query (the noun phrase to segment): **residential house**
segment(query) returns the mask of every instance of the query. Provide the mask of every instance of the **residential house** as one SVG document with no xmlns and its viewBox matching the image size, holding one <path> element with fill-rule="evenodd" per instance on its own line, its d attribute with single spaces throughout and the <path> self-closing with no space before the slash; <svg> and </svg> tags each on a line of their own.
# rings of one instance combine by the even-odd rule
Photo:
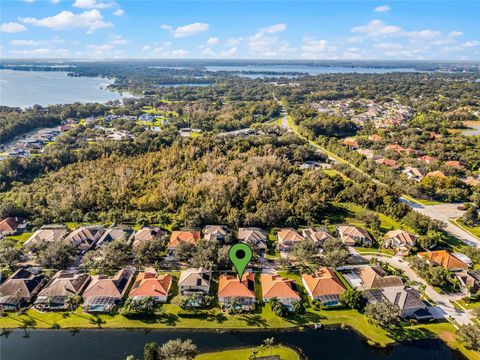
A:
<svg viewBox="0 0 480 360">
<path fill-rule="evenodd" d="M 178 283 L 179 293 L 185 296 L 195 294 L 208 295 L 210 290 L 211 280 L 211 272 L 205 269 L 201 268 L 197 269 L 193 268 L 181 271 L 180 278 Z"/>
<path fill-rule="evenodd" d="M 386 158 L 381 158 L 374 161 L 379 165 L 384 165 L 389 167 L 394 170 L 396 170 L 400 168 L 399 164 L 395 160 Z"/>
<path fill-rule="evenodd" d="M 419 292 L 417 290 L 403 286 L 397 287 L 387 287 L 380 290 L 385 299 L 396 306 L 400 309 L 400 316 L 405 319 L 412 318 L 419 320 L 425 320 L 434 318 L 423 301 L 421 301 Z"/>
<path fill-rule="evenodd" d="M 26 227 L 26 221 L 23 219 L 19 217 L 7 217 L 0 220 L 0 236 L 12 235 L 22 230 Z"/>
<path fill-rule="evenodd" d="M 302 236 L 306 239 L 311 241 L 320 246 L 322 246 L 325 241 L 325 240 L 335 238 L 324 228 L 320 228 L 316 227 L 318 228 L 308 228 L 302 229 Z"/>
<path fill-rule="evenodd" d="M 73 296 L 80 296 L 91 280 L 91 276 L 87 273 L 81 273 L 73 271 L 65 271 L 63 270 L 56 273 L 46 285 L 39 293 L 37 298 L 34 303 L 34 307 L 43 311 L 66 310 L 69 308 L 68 299 Z"/>
<path fill-rule="evenodd" d="M 419 236 L 410 233 L 402 230 L 391 230 L 385 234 L 384 241 L 383 245 L 387 248 L 393 249 L 397 251 L 405 254 L 409 252 L 411 248 L 416 246 L 416 243 Z"/>
<path fill-rule="evenodd" d="M 351 149 L 353 150 L 358 148 L 359 146 L 357 140 L 354 138 L 346 138 L 343 140 L 343 144 L 347 146 Z"/>
<path fill-rule="evenodd" d="M 279 230 L 277 233 L 277 246 L 280 252 L 286 255 L 292 251 L 297 243 L 302 242 L 306 239 L 301 235 L 293 228 L 284 228 Z"/>
<path fill-rule="evenodd" d="M 169 274 L 163 275 L 158 275 L 154 272 L 147 271 L 139 273 L 136 279 L 128 296 L 130 298 L 134 301 L 139 300 L 146 298 L 153 298 L 154 301 L 158 303 L 166 303 L 168 298 L 169 294 L 173 281 L 173 277 Z"/>
<path fill-rule="evenodd" d="M 377 266 L 363 266 L 352 269 L 350 272 L 342 274 L 346 280 L 353 288 L 361 290 L 379 289 L 389 287 L 394 287 L 403 286 L 403 282 L 401 278 L 397 276 L 393 275 L 386 275 L 384 270 Z"/>
<path fill-rule="evenodd" d="M 51 242 L 63 240 L 67 233 L 68 232 L 66 226 L 62 225 L 44 225 L 39 229 L 32 234 L 29 239 L 25 242 L 25 246 L 34 244 L 42 242 Z"/>
<path fill-rule="evenodd" d="M 30 270 L 21 268 L 14 272 L 0 287 L 0 308 L 7 311 L 15 311 L 20 307 L 31 302 L 31 301 L 38 293 L 45 283 L 45 276 Z"/>
<path fill-rule="evenodd" d="M 288 307 L 290 307 L 293 302 L 301 300 L 298 290 L 297 285 L 294 280 L 286 279 L 278 275 L 266 274 L 262 274 L 261 277 L 262 294 L 262 298 L 264 302 L 268 302 L 274 298 L 278 299 L 279 302 Z"/>
<path fill-rule="evenodd" d="M 77 229 L 73 231 L 65 238 L 65 242 L 71 243 L 81 251 L 84 252 L 90 249 L 101 237 L 104 231 L 104 227 L 100 225 L 95 226 L 85 226 Z"/>
<path fill-rule="evenodd" d="M 377 134 L 373 134 L 368 137 L 368 139 L 374 142 L 378 142 L 382 140 L 383 138 L 383 137 Z"/>
<path fill-rule="evenodd" d="M 170 238 L 168 245 L 168 251 L 171 256 L 175 250 L 181 242 L 189 243 L 195 245 L 197 244 L 201 236 L 200 231 L 194 230 L 183 230 L 179 231 L 173 231 Z"/>
<path fill-rule="evenodd" d="M 425 164 L 432 165 L 430 164 L 435 164 L 437 161 L 437 159 L 433 157 L 425 155 L 423 156 L 418 158 L 417 160 Z"/>
<path fill-rule="evenodd" d="M 135 270 L 131 268 L 126 268 L 117 272 L 114 276 L 96 275 L 92 276 L 92 280 L 83 293 L 83 298 L 84 302 L 82 307 L 85 312 L 96 313 L 109 313 L 113 310 L 114 306 L 120 302 L 124 296 L 133 277 Z"/>
<path fill-rule="evenodd" d="M 241 282 L 236 275 L 228 275 L 222 274 L 219 279 L 218 296 L 219 301 L 223 309 L 227 309 L 235 304 L 236 310 L 249 311 L 254 310 L 256 301 L 255 292 L 255 278 L 253 273 L 249 272 L 245 272 L 242 277 Z"/>
<path fill-rule="evenodd" d="M 471 271 L 462 271 L 454 273 L 454 275 L 459 281 L 462 293 L 467 296 L 471 296 L 478 293 L 480 289 L 480 270 L 473 270 Z"/>
<path fill-rule="evenodd" d="M 413 180 L 419 181 L 423 178 L 425 173 L 424 172 L 423 170 L 415 167 L 407 167 L 401 172 L 404 173 L 407 177 L 408 179 Z"/>
<path fill-rule="evenodd" d="M 445 268 L 451 271 L 467 270 L 470 266 L 452 254 L 445 250 L 437 250 L 439 251 L 419 252 L 417 256 L 424 258 L 428 263 L 437 265 Z"/>
<path fill-rule="evenodd" d="M 367 231 L 363 229 L 356 226 L 348 225 L 338 225 L 337 230 L 343 243 L 348 246 L 353 246 L 357 245 L 366 246 L 371 246 L 373 242 L 372 238 Z"/>
<path fill-rule="evenodd" d="M 143 227 L 143 228 L 136 232 L 134 236 L 134 240 L 132 246 L 135 247 L 143 243 L 148 242 L 154 241 L 155 242 L 163 242 L 167 234 L 168 233 L 164 231 L 157 227 Z"/>
<path fill-rule="evenodd" d="M 401 146 L 397 144 L 390 144 L 385 147 L 385 150 L 388 151 L 396 152 L 396 153 L 400 154 L 406 151 L 406 149 Z"/>
<path fill-rule="evenodd" d="M 129 227 L 114 226 L 105 230 L 105 231 L 95 245 L 97 249 L 113 241 L 122 239 L 128 241 L 130 241 L 133 235 L 133 230 Z"/>
<path fill-rule="evenodd" d="M 247 228 L 238 228 L 238 238 L 239 242 L 245 243 L 249 246 L 256 252 L 257 252 L 260 257 L 263 257 L 268 247 L 268 242 L 266 233 L 262 229 L 254 227 Z"/>
<path fill-rule="evenodd" d="M 459 161 L 446 161 L 444 164 L 444 166 L 452 167 L 459 170 L 465 170 L 465 168 L 463 164 Z"/>
<path fill-rule="evenodd" d="M 436 171 L 430 172 L 425 175 L 427 177 L 435 178 L 440 179 L 446 179 L 447 177 L 444 172 L 438 170 Z"/>
<path fill-rule="evenodd" d="M 223 225 L 206 225 L 204 229 L 204 239 L 207 240 L 215 240 L 220 242 L 223 243 L 228 233 L 227 231 L 227 227 Z"/>
<path fill-rule="evenodd" d="M 357 152 L 361 155 L 368 159 L 373 159 L 375 155 L 373 151 L 369 149 L 357 149 Z"/>
<path fill-rule="evenodd" d="M 340 304 L 340 295 L 346 290 L 341 281 L 332 268 L 324 267 L 312 275 L 308 274 L 302 274 L 302 282 L 307 291 L 308 294 L 312 300 L 318 300 L 322 305 L 327 307 L 332 306 L 336 306 Z"/>
</svg>

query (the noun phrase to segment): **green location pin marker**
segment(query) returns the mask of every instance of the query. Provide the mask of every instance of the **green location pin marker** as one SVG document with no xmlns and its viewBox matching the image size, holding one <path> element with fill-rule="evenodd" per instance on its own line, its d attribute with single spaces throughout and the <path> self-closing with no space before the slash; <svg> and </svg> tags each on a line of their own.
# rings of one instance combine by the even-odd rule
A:
<svg viewBox="0 0 480 360">
<path fill-rule="evenodd" d="M 247 266 L 251 259 L 253 254 L 251 248 L 247 245 L 243 243 L 239 243 L 232 246 L 229 251 L 229 259 L 233 264 L 237 272 L 240 282 Z"/>
</svg>

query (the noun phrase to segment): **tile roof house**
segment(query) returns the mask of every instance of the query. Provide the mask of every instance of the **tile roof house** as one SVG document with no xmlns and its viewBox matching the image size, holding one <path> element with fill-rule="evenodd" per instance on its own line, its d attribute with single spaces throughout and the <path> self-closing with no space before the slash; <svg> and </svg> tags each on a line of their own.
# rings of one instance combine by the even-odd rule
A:
<svg viewBox="0 0 480 360">
<path fill-rule="evenodd" d="M 12 274 L 0 287 L 0 308 L 7 310 L 16 310 L 18 307 L 30 302 L 42 288 L 46 281 L 45 276 L 40 274 L 35 273 L 26 269 L 21 268 Z"/>
<path fill-rule="evenodd" d="M 190 268 L 181 272 L 178 284 L 179 292 L 183 295 L 188 295 L 194 293 L 209 294 L 211 282 L 211 272 L 205 269 L 201 268 L 196 269 L 194 268 Z"/>
<path fill-rule="evenodd" d="M 218 290 L 218 298 L 223 310 L 227 309 L 230 303 L 231 299 L 235 299 L 238 304 L 238 308 L 241 310 L 248 311 L 253 310 L 256 302 L 255 291 L 255 278 L 253 273 L 249 272 L 244 272 L 241 282 L 236 275 L 227 275 L 223 274 L 220 276 Z"/>
<path fill-rule="evenodd" d="M 426 155 L 423 156 L 418 158 L 417 160 L 423 163 L 428 164 L 428 165 L 433 164 L 437 162 L 437 159 L 433 157 Z"/>
<path fill-rule="evenodd" d="M 183 231 L 173 231 L 170 238 L 168 245 L 168 247 L 169 251 L 173 251 L 182 242 L 184 242 L 196 245 L 200 239 L 201 236 L 200 231 L 181 230 Z"/>
<path fill-rule="evenodd" d="M 278 275 L 266 274 L 261 274 L 262 298 L 264 302 L 267 302 L 274 298 L 278 299 L 279 302 L 286 306 L 291 306 L 293 302 L 301 300 L 298 290 L 297 285 L 294 280 L 285 279 Z"/>
<path fill-rule="evenodd" d="M 426 177 L 437 178 L 446 179 L 447 177 L 444 172 L 438 170 L 436 171 L 430 172 L 425 175 Z"/>
<path fill-rule="evenodd" d="M 166 236 L 167 234 L 166 232 L 157 227 L 143 227 L 143 228 L 137 231 L 134 236 L 134 240 L 132 246 L 134 247 L 146 242 L 153 241 L 157 241 L 162 242 Z"/>
<path fill-rule="evenodd" d="M 85 312 L 102 313 L 107 313 L 111 312 L 116 304 L 122 300 L 133 277 L 135 270 L 131 268 L 126 268 L 118 271 L 114 276 L 96 275 L 92 276 L 92 280 L 83 293 L 84 303 L 82 307 Z"/>
<path fill-rule="evenodd" d="M 123 239 L 128 241 L 132 238 L 133 234 L 133 230 L 129 227 L 125 227 L 115 226 L 116 227 L 111 227 L 105 230 L 105 231 L 95 245 L 97 249 L 113 241 Z"/>
<path fill-rule="evenodd" d="M 459 161 L 447 161 L 443 164 L 446 166 L 447 166 L 462 170 L 463 169 L 465 169 L 464 165 Z"/>
<path fill-rule="evenodd" d="M 471 271 L 465 271 L 455 272 L 454 275 L 459 281 L 462 293 L 467 296 L 471 296 L 477 293 L 480 289 L 480 270 L 473 270 Z"/>
<path fill-rule="evenodd" d="M 403 286 L 403 282 L 401 278 L 397 276 L 393 275 L 386 275 L 385 271 L 377 266 L 366 266 L 353 269 L 351 274 L 344 274 L 345 279 L 349 282 L 352 287 L 363 290 L 376 289 L 380 288 L 393 287 Z"/>
<path fill-rule="evenodd" d="M 137 300 L 149 297 L 153 298 L 155 302 L 163 303 L 167 303 L 168 296 L 173 282 L 173 278 L 170 274 L 164 275 L 158 275 L 154 272 L 143 272 L 139 273 L 131 290 L 128 297 L 134 299 L 132 300 Z"/>
<path fill-rule="evenodd" d="M 393 304 L 398 306 L 400 310 L 400 316 L 403 318 L 416 318 L 417 320 L 432 319 L 432 314 L 427 310 L 427 306 L 420 299 L 420 295 L 417 290 L 403 286 L 398 287 L 389 287 L 381 289 L 381 291 L 386 300 Z"/>
<path fill-rule="evenodd" d="M 445 250 L 437 250 L 439 251 L 419 252 L 417 255 L 425 259 L 428 263 L 438 265 L 452 271 L 465 270 L 469 268 L 468 264 L 462 261 L 452 254 Z"/>
<path fill-rule="evenodd" d="M 39 293 L 37 298 L 34 303 L 34 307 L 40 310 L 64 310 L 68 309 L 67 299 L 72 296 L 80 296 L 91 280 L 91 276 L 87 273 L 80 273 L 72 271 L 65 271 L 63 270 L 56 273 L 46 285 Z"/>
<path fill-rule="evenodd" d="M 302 229 L 302 234 L 304 238 L 320 245 L 321 245 L 328 239 L 333 239 L 334 237 L 324 228 L 304 228 L 306 229 Z"/>
<path fill-rule="evenodd" d="M 293 251 L 296 243 L 305 241 L 305 238 L 301 235 L 293 228 L 284 228 L 279 230 L 277 233 L 277 246 L 280 252 L 289 252 Z"/>
<path fill-rule="evenodd" d="M 415 167 L 407 167 L 401 172 L 404 173 L 407 177 L 409 179 L 418 181 L 420 180 L 424 177 L 425 173 L 423 170 Z"/>
<path fill-rule="evenodd" d="M 374 161 L 379 165 L 384 165 L 389 167 L 395 170 L 399 169 L 400 167 L 396 161 L 392 159 L 385 158 L 381 158 Z"/>
<path fill-rule="evenodd" d="M 351 148 L 351 149 L 355 149 L 359 147 L 357 140 L 354 138 L 346 138 L 341 142 L 345 145 Z"/>
<path fill-rule="evenodd" d="M 50 242 L 63 240 L 67 233 L 67 227 L 63 225 L 44 225 L 39 229 L 32 234 L 29 239 L 25 242 L 24 246 L 31 245 L 41 242 Z"/>
<path fill-rule="evenodd" d="M 387 145 L 385 148 L 386 151 L 391 151 L 399 153 L 399 154 L 405 152 L 406 150 L 405 148 L 400 145 L 396 144 L 389 144 L 391 145 Z"/>
<path fill-rule="evenodd" d="M 3 235 L 12 235 L 14 234 L 18 231 L 24 229 L 26 225 L 26 221 L 24 219 L 17 217 L 7 217 L 0 220 L 0 236 Z"/>
<path fill-rule="evenodd" d="M 65 241 L 71 243 L 81 251 L 86 251 L 90 249 L 101 237 L 104 231 L 103 226 L 85 226 L 72 231 L 65 239 Z"/>
<path fill-rule="evenodd" d="M 302 274 L 302 282 L 306 289 L 308 294 L 312 300 L 319 300 L 323 306 L 336 306 L 340 304 L 340 295 L 346 290 L 342 283 L 332 268 L 324 267 L 312 275 L 308 274 Z"/>
<path fill-rule="evenodd" d="M 268 242 L 266 233 L 262 229 L 254 227 L 247 228 L 238 228 L 238 238 L 239 242 L 242 242 L 248 245 L 260 255 L 258 256 L 263 256 L 268 247 Z"/>
<path fill-rule="evenodd" d="M 365 246 L 371 246 L 373 240 L 366 230 L 363 229 L 356 226 L 348 225 L 339 225 L 336 227 L 342 241 L 345 245 L 350 246 L 360 245 Z"/>
<path fill-rule="evenodd" d="M 373 134 L 368 137 L 369 140 L 376 142 L 380 141 L 384 138 L 383 137 L 377 134 Z"/>
<path fill-rule="evenodd" d="M 228 234 L 226 226 L 220 225 L 206 225 L 204 229 L 204 239 L 207 240 L 216 240 L 220 242 L 224 242 L 227 235 Z"/>
<path fill-rule="evenodd" d="M 387 248 L 394 249 L 397 251 L 404 253 L 408 253 L 411 249 L 411 248 L 416 246 L 416 243 L 419 236 L 410 233 L 402 230 L 391 230 L 385 234 L 383 245 Z"/>
</svg>

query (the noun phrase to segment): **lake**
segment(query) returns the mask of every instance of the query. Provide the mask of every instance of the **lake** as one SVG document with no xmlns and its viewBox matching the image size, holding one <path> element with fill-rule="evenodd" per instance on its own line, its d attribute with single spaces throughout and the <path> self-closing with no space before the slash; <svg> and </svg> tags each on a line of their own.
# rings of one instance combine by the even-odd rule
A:
<svg viewBox="0 0 480 360">
<path fill-rule="evenodd" d="M 104 103 L 111 100 L 121 99 L 132 95 L 126 94 L 123 96 L 119 93 L 105 89 L 113 81 L 96 77 L 69 77 L 66 72 L 46 71 L 21 71 L 0 69 L 0 105 L 25 108 L 36 104 L 44 106 L 58 104 L 65 104 L 77 102 L 83 103 L 92 102 Z"/>
<path fill-rule="evenodd" d="M 416 70 L 412 68 L 391 68 L 369 67 L 352 67 L 330 66 L 318 66 L 296 65 L 241 65 L 235 66 L 224 65 L 220 66 L 206 66 L 207 71 L 217 72 L 221 71 L 234 72 L 242 71 L 243 72 L 259 72 L 256 74 L 241 73 L 240 76 L 252 78 L 265 77 L 281 77 L 286 75 L 276 74 L 265 74 L 268 73 L 306 73 L 312 75 L 342 73 L 354 73 L 377 74 L 392 72 L 415 72 Z M 291 75 L 285 77 L 292 77 Z"/>
<path fill-rule="evenodd" d="M 7 337 L 0 337 L 0 359 L 5 360 L 17 360 L 21 359 L 38 360 L 59 360 L 124 359 L 128 355 L 141 357 L 145 343 L 155 341 L 160 344 L 169 340 L 179 338 L 185 339 L 190 338 L 198 347 L 201 352 L 207 352 L 235 348 L 249 348 L 261 345 L 264 339 L 274 337 L 275 341 L 301 350 L 309 360 L 320 359 L 364 360 L 377 359 L 401 360 L 408 359 L 462 359 L 461 355 L 452 351 L 447 345 L 439 340 L 426 340 L 396 345 L 383 349 L 374 348 L 366 344 L 355 331 L 336 328 L 330 329 L 285 332 L 261 331 L 243 332 L 224 332 L 176 330 L 156 330 L 152 331 L 138 330 L 81 330 L 77 333 L 66 330 L 28 330 L 29 337 L 25 338 L 23 330 L 15 330 Z"/>
</svg>

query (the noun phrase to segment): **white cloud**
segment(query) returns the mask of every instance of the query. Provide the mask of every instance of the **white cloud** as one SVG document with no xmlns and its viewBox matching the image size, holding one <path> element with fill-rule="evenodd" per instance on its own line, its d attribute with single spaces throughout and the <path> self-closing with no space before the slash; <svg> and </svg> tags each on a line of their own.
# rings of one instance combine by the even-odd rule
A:
<svg viewBox="0 0 480 360">
<path fill-rule="evenodd" d="M 34 0 L 22 0 L 25 2 L 29 3 L 33 3 L 36 1 Z"/>
<path fill-rule="evenodd" d="M 42 44 L 44 42 L 32 40 L 13 40 L 9 42 L 11 43 L 10 44 L 14 46 L 38 46 Z"/>
<path fill-rule="evenodd" d="M 142 51 L 144 51 L 144 52 L 152 50 L 152 47 L 149 45 L 145 45 L 142 47 Z"/>
<path fill-rule="evenodd" d="M 384 42 L 380 43 L 374 44 L 374 48 L 379 49 L 387 50 L 396 49 L 401 49 L 404 47 L 399 43 Z"/>
<path fill-rule="evenodd" d="M 352 36 L 354 37 L 350 37 L 346 40 L 350 43 L 360 43 L 364 41 L 364 38 L 360 36 Z"/>
<path fill-rule="evenodd" d="M 22 32 L 28 30 L 24 25 L 18 23 L 12 22 L 8 22 L 10 23 L 2 23 L 0 26 L 0 32 L 5 33 L 13 33 Z"/>
<path fill-rule="evenodd" d="M 205 56 L 212 57 L 216 55 L 211 48 L 207 47 L 205 48 L 201 51 L 201 54 Z"/>
<path fill-rule="evenodd" d="M 307 37 L 302 40 L 302 44 L 301 48 L 302 52 L 302 57 L 311 59 L 318 58 L 333 58 L 336 47 L 330 45 L 328 41 L 323 39 L 321 40 L 317 40 L 313 38 Z"/>
<path fill-rule="evenodd" d="M 242 37 L 237 37 L 239 38 L 230 38 L 225 41 L 225 45 L 228 46 L 236 46 L 240 44 L 243 39 Z"/>
<path fill-rule="evenodd" d="M 237 48 L 233 47 L 233 48 L 228 49 L 224 51 L 220 52 L 220 57 L 231 57 L 235 56 L 237 52 Z"/>
<path fill-rule="evenodd" d="M 205 42 L 209 45 L 218 45 L 220 41 L 218 37 L 212 37 L 210 38 Z"/>
<path fill-rule="evenodd" d="M 402 28 L 398 26 L 389 25 L 385 24 L 382 20 L 373 20 L 364 25 L 354 27 L 351 31 L 357 33 L 364 33 L 371 37 L 378 37 L 395 36 L 402 35 Z"/>
<path fill-rule="evenodd" d="M 285 23 L 279 23 L 261 29 L 258 31 L 265 33 L 272 33 L 270 34 L 281 32 L 285 30 L 286 30 L 287 26 Z"/>
<path fill-rule="evenodd" d="M 449 37 L 458 37 L 463 35 L 463 32 L 459 31 L 452 31 L 449 33 Z"/>
<path fill-rule="evenodd" d="M 427 41 L 432 40 L 437 38 L 442 34 L 440 33 L 442 32 L 428 29 L 427 30 L 415 31 L 405 32 L 405 35 L 411 38 L 411 40 L 416 41 Z"/>
<path fill-rule="evenodd" d="M 50 28 L 56 30 L 82 28 L 86 28 L 89 32 L 93 32 L 98 29 L 114 26 L 109 22 L 104 21 L 101 13 L 96 8 L 79 14 L 75 14 L 69 11 L 63 11 L 54 16 L 43 18 L 20 18 L 21 22 L 38 26 Z"/>
<path fill-rule="evenodd" d="M 468 47 L 475 47 L 479 45 L 480 44 L 479 41 L 473 40 L 475 41 L 468 41 L 462 44 L 463 46 Z"/>
<path fill-rule="evenodd" d="M 112 15 L 119 16 L 123 16 L 125 13 L 126 12 L 122 9 L 118 9 L 112 13 L 114 14 Z"/>
<path fill-rule="evenodd" d="M 27 57 L 57 57 L 55 58 L 64 57 L 71 57 L 71 52 L 67 49 L 44 48 L 35 48 L 37 49 L 17 50 L 11 50 L 8 52 L 16 56 Z"/>
<path fill-rule="evenodd" d="M 60 0 L 50 0 L 51 3 L 55 5 L 60 3 L 62 1 Z"/>
<path fill-rule="evenodd" d="M 106 51 L 111 50 L 114 48 L 114 45 L 110 44 L 90 44 L 86 46 L 88 49 L 97 52 L 102 52 Z"/>
<path fill-rule="evenodd" d="M 171 52 L 167 54 L 168 57 L 177 58 L 181 58 L 186 57 L 189 53 L 189 51 L 182 49 L 175 49 L 177 50 L 172 50 Z"/>
<path fill-rule="evenodd" d="M 117 4 L 113 1 L 107 1 L 87 0 L 76 0 L 73 5 L 75 7 L 85 9 L 101 9 L 110 8 L 116 5 Z"/>
<path fill-rule="evenodd" d="M 392 9 L 391 8 L 389 5 L 381 5 L 383 6 L 379 6 L 374 9 L 375 12 L 379 12 L 384 13 L 382 12 L 387 12 Z"/>
<path fill-rule="evenodd" d="M 198 23 L 194 23 L 182 26 L 175 28 L 169 25 L 163 24 L 161 26 L 162 29 L 168 31 L 172 35 L 177 38 L 190 36 L 195 35 L 201 32 L 207 31 L 209 28 L 209 24 L 205 23 L 200 23 L 196 22 Z"/>
</svg>

